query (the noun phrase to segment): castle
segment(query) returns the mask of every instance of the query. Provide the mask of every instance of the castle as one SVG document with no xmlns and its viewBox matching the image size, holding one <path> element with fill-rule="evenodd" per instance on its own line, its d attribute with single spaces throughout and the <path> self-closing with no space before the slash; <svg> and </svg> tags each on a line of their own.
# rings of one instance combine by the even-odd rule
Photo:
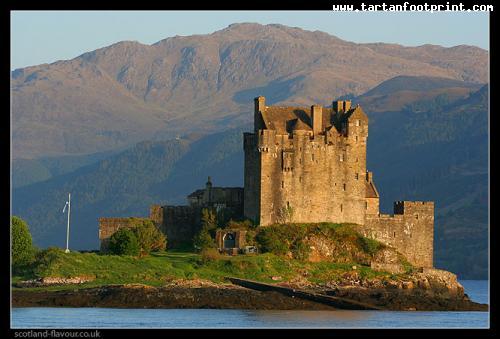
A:
<svg viewBox="0 0 500 339">
<path fill-rule="evenodd" d="M 368 133 L 368 118 L 360 106 L 351 107 L 351 101 L 334 101 L 331 108 L 314 105 L 309 108 L 297 107 L 265 106 L 265 97 L 254 98 L 254 129 L 252 133 L 244 133 L 244 188 L 212 188 L 210 179 L 205 189 L 194 192 L 188 196 L 189 206 L 152 206 L 150 217 L 167 235 L 169 241 L 191 239 L 199 225 L 201 208 L 208 207 L 227 209 L 236 216 L 240 214 L 262 227 L 276 223 L 302 223 L 327 222 L 356 224 L 357 230 L 365 236 L 375 239 L 395 248 L 406 257 L 409 262 L 419 267 L 433 267 L 434 202 L 400 201 L 394 203 L 393 215 L 382 214 L 379 210 L 379 195 L 371 172 L 366 170 L 366 153 Z M 102 218 L 100 222 L 100 240 L 109 237 L 110 231 L 121 226 L 110 226 L 111 218 Z"/>
</svg>

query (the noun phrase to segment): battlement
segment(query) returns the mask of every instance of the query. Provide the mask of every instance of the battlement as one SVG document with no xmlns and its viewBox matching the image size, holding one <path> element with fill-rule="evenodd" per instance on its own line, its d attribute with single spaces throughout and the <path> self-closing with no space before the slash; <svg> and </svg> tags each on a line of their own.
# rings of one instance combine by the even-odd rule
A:
<svg viewBox="0 0 500 339">
<path fill-rule="evenodd" d="M 434 213 L 434 201 L 394 201 L 394 214 L 412 214 L 418 212 L 425 212 Z"/>
</svg>

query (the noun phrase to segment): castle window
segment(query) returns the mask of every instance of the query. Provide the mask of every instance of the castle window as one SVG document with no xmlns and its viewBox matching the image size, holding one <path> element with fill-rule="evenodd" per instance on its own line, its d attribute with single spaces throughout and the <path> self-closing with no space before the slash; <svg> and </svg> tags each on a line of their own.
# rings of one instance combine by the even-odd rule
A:
<svg viewBox="0 0 500 339">
<path fill-rule="evenodd" d="M 369 202 L 365 201 L 365 208 L 367 211 L 368 207 L 368 203 Z"/>
<path fill-rule="evenodd" d="M 282 183 L 281 187 L 284 188 L 284 181 L 282 181 L 282 182 L 281 185 Z"/>
<path fill-rule="evenodd" d="M 416 213 L 415 218 L 418 219 L 418 214 L 417 215 Z"/>
<path fill-rule="evenodd" d="M 356 126 L 360 126 L 361 123 L 359 119 L 357 119 L 356 122 Z"/>
<path fill-rule="evenodd" d="M 358 142 L 358 136 L 355 136 L 355 141 Z"/>
<path fill-rule="evenodd" d="M 311 160 L 314 161 L 314 154 L 311 154 Z"/>
<path fill-rule="evenodd" d="M 299 182 L 302 182 L 302 177 L 300 175 L 299 180 Z"/>
<path fill-rule="evenodd" d="M 346 185 L 344 182 L 343 186 L 343 190 L 346 191 Z"/>
<path fill-rule="evenodd" d="M 396 236 L 396 232 L 393 233 L 395 239 Z"/>
<path fill-rule="evenodd" d="M 359 178 L 359 174 L 357 173 L 355 173 L 355 179 L 358 180 Z"/>
<path fill-rule="evenodd" d="M 344 155 L 342 154 L 340 155 L 339 156 L 339 161 L 342 162 L 344 161 Z"/>
<path fill-rule="evenodd" d="M 343 209 L 343 204 L 340 204 L 340 210 L 342 213 Z"/>
</svg>

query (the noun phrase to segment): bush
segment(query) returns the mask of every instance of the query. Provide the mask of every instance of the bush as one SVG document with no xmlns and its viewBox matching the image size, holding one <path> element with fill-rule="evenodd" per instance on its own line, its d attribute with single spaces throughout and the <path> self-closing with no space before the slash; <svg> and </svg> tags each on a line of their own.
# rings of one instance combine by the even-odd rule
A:
<svg viewBox="0 0 500 339">
<path fill-rule="evenodd" d="M 205 230 L 211 231 L 215 230 L 217 227 L 217 218 L 216 214 L 213 209 L 209 209 L 205 208 L 202 211 L 202 215 L 201 219 L 202 223 L 202 228 L 207 229 Z"/>
<path fill-rule="evenodd" d="M 136 227 L 132 229 L 137 239 L 140 250 L 142 254 L 148 254 L 153 251 L 158 251 L 165 250 L 167 242 L 166 236 L 157 228 L 151 220 L 144 220 L 139 223 Z"/>
<path fill-rule="evenodd" d="M 359 240 L 362 249 L 367 253 L 373 256 L 374 254 L 384 247 L 384 245 L 378 241 L 376 240 L 364 237 L 360 237 Z"/>
<path fill-rule="evenodd" d="M 60 248 L 56 247 L 48 247 L 47 249 L 39 251 L 35 256 L 35 261 L 36 263 L 34 271 L 35 275 L 39 275 L 49 268 L 51 267 L 52 263 L 56 261 L 58 257 L 65 254 L 64 250 Z"/>
<path fill-rule="evenodd" d="M 214 249 L 216 248 L 216 244 L 213 237 L 214 237 L 217 227 L 217 218 L 216 214 L 213 209 L 204 208 L 202 211 L 202 226 L 201 230 L 197 233 L 193 239 L 193 245 L 195 250 L 199 252 L 203 251 L 203 250 L 212 248 Z"/>
<path fill-rule="evenodd" d="M 308 258 L 311 251 L 310 247 L 303 241 L 298 241 L 293 244 L 291 251 L 294 258 L 300 260 L 305 260 Z"/>
<path fill-rule="evenodd" d="M 255 227 L 251 221 L 247 219 L 242 221 L 236 221 L 232 219 L 230 219 L 225 228 L 230 229 L 234 229 L 247 230 L 254 229 Z"/>
<path fill-rule="evenodd" d="M 136 256 L 140 253 L 140 248 L 139 243 L 135 234 L 132 230 L 125 228 L 121 228 L 115 233 L 111 236 L 109 244 L 109 249 L 110 253 L 118 255 L 129 255 Z"/>
<path fill-rule="evenodd" d="M 193 244 L 196 251 L 200 252 L 204 250 L 212 248 L 212 249 L 216 249 L 216 245 L 214 240 L 210 234 L 209 230 L 205 227 L 203 227 L 198 234 L 196 234 L 193 240 Z"/>
<path fill-rule="evenodd" d="M 27 224 L 24 220 L 14 215 L 11 219 L 12 252 L 12 266 L 21 266 L 26 265 L 33 261 L 34 257 L 34 250 L 32 242 L 32 238 Z"/>
<path fill-rule="evenodd" d="M 217 249 L 213 248 L 205 248 L 207 249 L 203 249 L 200 254 L 201 254 L 200 260 L 202 264 L 219 260 L 221 257 L 221 255 Z"/>
<path fill-rule="evenodd" d="M 304 253 L 303 246 L 298 244 L 303 241 L 307 232 L 307 228 L 305 225 L 295 224 L 277 224 L 262 228 L 256 236 L 256 240 L 262 252 L 270 252 L 279 255 L 285 255 L 290 252 L 298 254 L 299 252 Z"/>
</svg>

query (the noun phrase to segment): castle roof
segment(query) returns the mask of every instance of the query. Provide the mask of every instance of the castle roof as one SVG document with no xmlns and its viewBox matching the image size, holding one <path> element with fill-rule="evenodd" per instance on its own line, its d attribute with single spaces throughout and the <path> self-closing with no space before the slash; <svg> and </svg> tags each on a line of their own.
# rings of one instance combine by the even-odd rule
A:
<svg viewBox="0 0 500 339">
<path fill-rule="evenodd" d="M 309 108 L 301 107 L 267 106 L 265 110 L 261 112 L 262 118 L 266 129 L 276 130 L 277 134 L 289 134 L 296 130 L 312 130 L 312 122 L 311 111 Z M 322 125 L 324 129 L 329 130 L 334 126 L 334 121 L 337 119 L 341 119 L 337 122 L 348 120 L 351 116 L 366 116 L 360 106 L 358 105 L 340 116 L 341 117 L 335 117 L 335 113 L 332 108 L 322 107 L 322 113 L 323 121 Z"/>
<path fill-rule="evenodd" d="M 204 193 L 205 193 L 206 189 L 199 189 L 191 193 L 186 197 L 190 198 L 198 198 L 203 197 Z M 212 191 L 225 190 L 242 190 L 242 188 L 240 187 L 212 187 L 210 188 Z"/>
<path fill-rule="evenodd" d="M 378 198 L 379 196 L 378 192 L 373 182 L 373 181 L 368 182 L 367 180 L 366 185 L 366 198 Z"/>
<path fill-rule="evenodd" d="M 299 107 L 269 106 L 262 113 L 262 118 L 267 129 L 276 130 L 278 134 L 284 134 L 291 133 L 295 130 L 312 130 L 312 123 L 311 112 L 309 108 Z M 331 118 L 332 108 L 323 108 L 323 125 L 326 128 L 332 126 Z"/>
<path fill-rule="evenodd" d="M 202 197 L 205 191 L 205 189 L 199 189 L 195 191 L 188 195 L 188 198 Z"/>
<path fill-rule="evenodd" d="M 298 119 L 291 120 L 292 130 L 300 130 L 311 131 L 312 129 L 309 125 L 305 123 L 301 120 L 297 118 Z"/>
</svg>

